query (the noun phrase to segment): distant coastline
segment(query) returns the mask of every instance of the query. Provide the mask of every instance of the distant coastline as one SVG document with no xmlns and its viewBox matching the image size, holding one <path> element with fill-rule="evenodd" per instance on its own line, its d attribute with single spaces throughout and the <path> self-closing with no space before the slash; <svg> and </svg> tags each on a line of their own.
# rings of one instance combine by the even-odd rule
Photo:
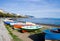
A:
<svg viewBox="0 0 60 41">
<path fill-rule="evenodd" d="M 42 25 L 51 26 L 56 27 L 60 27 L 60 25 L 49 24 L 37 23 L 35 24 Z"/>
</svg>

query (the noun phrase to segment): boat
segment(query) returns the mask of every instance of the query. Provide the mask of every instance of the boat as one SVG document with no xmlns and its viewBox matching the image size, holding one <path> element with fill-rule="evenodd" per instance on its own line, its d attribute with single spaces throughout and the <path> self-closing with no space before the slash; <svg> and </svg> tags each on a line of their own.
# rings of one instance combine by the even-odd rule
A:
<svg viewBox="0 0 60 41">
<path fill-rule="evenodd" d="M 37 25 L 34 23 L 30 22 L 26 22 L 26 25 Z"/>
<path fill-rule="evenodd" d="M 14 25 L 22 25 L 26 23 L 16 22 L 11 23 L 9 24 L 13 26 Z"/>
<path fill-rule="evenodd" d="M 22 28 L 24 26 L 20 25 L 13 25 L 14 30 L 15 29 L 19 29 L 18 30 Z"/>
<path fill-rule="evenodd" d="M 26 26 L 32 26 L 36 25 L 36 24 L 28 22 L 24 23 L 15 23 L 14 25 L 14 23 L 11 25 L 15 26 L 13 27 L 18 29 L 23 27 Z"/>
<path fill-rule="evenodd" d="M 10 25 L 11 22 L 7 21 L 8 22 L 4 22 L 5 24 Z"/>
<path fill-rule="evenodd" d="M 13 20 L 6 19 L 2 21 L 6 22 L 9 21 L 9 22 L 13 22 Z"/>
<path fill-rule="evenodd" d="M 54 28 L 50 29 L 44 30 L 44 33 L 47 33 L 45 35 L 45 39 L 48 40 L 60 40 L 60 28 Z M 58 31 L 58 29 L 59 29 L 59 30 Z"/>
<path fill-rule="evenodd" d="M 10 23 L 18 23 L 14 21 L 6 21 L 3 23 L 10 25 L 12 24 Z"/>
<path fill-rule="evenodd" d="M 36 26 L 31 25 L 33 26 L 24 26 L 23 25 L 22 30 L 32 31 L 37 30 L 41 28 L 42 28 L 42 26 L 34 25 Z"/>
<path fill-rule="evenodd" d="M 12 28 L 19 30 L 24 33 L 25 32 L 34 31 L 39 29 L 43 27 L 42 26 L 34 25 L 14 25 L 14 27 Z"/>
</svg>

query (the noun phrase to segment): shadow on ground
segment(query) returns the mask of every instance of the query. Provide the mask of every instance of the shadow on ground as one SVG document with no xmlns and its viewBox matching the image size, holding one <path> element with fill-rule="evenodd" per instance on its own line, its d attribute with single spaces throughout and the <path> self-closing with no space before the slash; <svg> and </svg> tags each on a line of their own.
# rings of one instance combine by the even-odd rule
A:
<svg viewBox="0 0 60 41">
<path fill-rule="evenodd" d="M 29 38 L 30 38 L 34 41 L 45 41 L 45 34 L 44 33 L 40 33 L 38 34 L 30 35 Z"/>
</svg>

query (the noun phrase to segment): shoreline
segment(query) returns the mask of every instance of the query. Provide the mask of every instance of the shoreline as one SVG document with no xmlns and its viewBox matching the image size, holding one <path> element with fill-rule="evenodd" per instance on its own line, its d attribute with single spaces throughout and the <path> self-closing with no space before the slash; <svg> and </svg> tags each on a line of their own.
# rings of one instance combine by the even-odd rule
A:
<svg viewBox="0 0 60 41">
<path fill-rule="evenodd" d="M 34 24 L 41 25 L 47 26 L 56 27 L 60 27 L 60 25 L 48 24 L 36 23 Z"/>
<path fill-rule="evenodd" d="M 50 24 L 39 23 L 35 23 L 35 24 L 40 25 L 49 26 L 56 27 L 60 27 L 60 25 Z M 6 18 L 4 19 L 8 19 L 10 18 Z M 24 21 L 19 21 L 22 22 Z M 33 23 L 33 22 L 32 21 L 32 23 Z"/>
</svg>

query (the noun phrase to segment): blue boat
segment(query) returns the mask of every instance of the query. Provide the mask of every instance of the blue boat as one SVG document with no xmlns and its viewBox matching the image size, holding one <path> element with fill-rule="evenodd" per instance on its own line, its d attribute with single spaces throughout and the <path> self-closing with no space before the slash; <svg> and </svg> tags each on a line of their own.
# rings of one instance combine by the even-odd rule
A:
<svg viewBox="0 0 60 41">
<path fill-rule="evenodd" d="M 52 32 L 52 31 L 48 29 L 49 30 L 44 30 L 44 33 L 46 33 L 45 38 L 45 39 L 50 40 L 60 40 L 60 33 Z M 60 29 L 60 28 L 54 28 L 51 30 L 56 31 L 58 29 Z"/>
<path fill-rule="evenodd" d="M 3 23 L 10 25 L 10 23 L 17 23 L 15 21 L 13 22 L 7 21 Z"/>
<path fill-rule="evenodd" d="M 3 23 L 10 25 L 10 23 L 13 23 L 8 21 Z"/>
</svg>

